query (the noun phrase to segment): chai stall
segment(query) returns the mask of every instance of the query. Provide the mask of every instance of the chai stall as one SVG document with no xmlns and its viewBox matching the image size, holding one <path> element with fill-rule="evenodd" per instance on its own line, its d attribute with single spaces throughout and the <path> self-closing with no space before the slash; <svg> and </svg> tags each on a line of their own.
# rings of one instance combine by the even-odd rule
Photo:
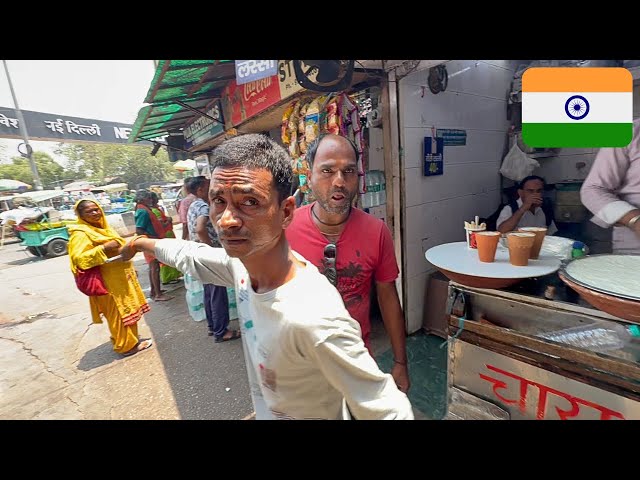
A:
<svg viewBox="0 0 640 480">
<path fill-rule="evenodd" d="M 526 267 L 511 267 L 504 245 L 498 247 L 494 263 L 480 264 L 475 250 L 460 242 L 457 262 L 439 255 L 448 245 L 436 247 L 427 252 L 426 257 L 450 278 L 446 312 L 448 323 L 448 418 L 479 419 L 640 419 L 640 299 L 640 288 L 622 278 L 627 268 L 633 270 L 640 260 L 637 256 L 596 255 L 573 259 L 543 249 L 538 259 L 530 261 Z M 615 332 L 633 332 L 622 337 Z"/>
</svg>

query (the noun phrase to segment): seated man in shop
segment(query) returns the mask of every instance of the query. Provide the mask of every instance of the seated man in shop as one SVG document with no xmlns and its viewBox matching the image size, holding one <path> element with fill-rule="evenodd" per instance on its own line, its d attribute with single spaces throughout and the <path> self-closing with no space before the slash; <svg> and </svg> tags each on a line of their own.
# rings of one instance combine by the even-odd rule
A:
<svg viewBox="0 0 640 480">
<path fill-rule="evenodd" d="M 504 206 L 496 222 L 497 230 L 503 233 L 516 230 L 523 227 L 548 227 L 547 235 L 552 235 L 558 231 L 553 219 L 553 209 L 549 201 L 543 200 L 543 195 L 545 184 L 545 180 L 541 177 L 533 175 L 524 178 L 519 185 L 518 192 L 519 198 L 509 204 Z"/>
</svg>

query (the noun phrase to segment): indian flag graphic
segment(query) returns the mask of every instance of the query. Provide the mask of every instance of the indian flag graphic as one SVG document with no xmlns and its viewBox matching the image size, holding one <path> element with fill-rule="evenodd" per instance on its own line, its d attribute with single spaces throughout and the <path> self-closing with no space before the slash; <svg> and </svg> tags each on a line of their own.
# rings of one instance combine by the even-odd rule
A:
<svg viewBox="0 0 640 480">
<path fill-rule="evenodd" d="M 632 136 L 632 75 L 626 68 L 606 68 L 586 67 L 560 68 L 544 67 L 527 69 L 522 78 L 522 137 L 525 144 L 531 147 L 553 148 L 564 147 L 624 147 L 630 143 Z"/>
</svg>

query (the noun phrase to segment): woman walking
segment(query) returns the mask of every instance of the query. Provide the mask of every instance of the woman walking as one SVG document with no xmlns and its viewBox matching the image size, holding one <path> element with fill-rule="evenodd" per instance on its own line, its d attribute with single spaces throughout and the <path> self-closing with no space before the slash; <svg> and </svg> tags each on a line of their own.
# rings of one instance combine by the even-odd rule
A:
<svg viewBox="0 0 640 480">
<path fill-rule="evenodd" d="M 138 335 L 137 323 L 150 308 L 138 281 L 136 272 L 131 261 L 119 261 L 108 262 L 109 258 L 116 256 L 125 241 L 116 231 L 108 226 L 104 212 L 99 204 L 93 200 L 80 200 L 74 208 L 78 219 L 77 224 L 68 226 L 70 237 L 68 245 L 72 273 L 77 276 L 94 267 L 98 267 L 107 293 L 103 295 L 89 296 L 89 301 L 93 323 L 103 323 L 101 315 L 107 320 L 114 351 L 125 356 L 131 355 L 151 347 L 152 339 L 141 340 Z"/>
</svg>

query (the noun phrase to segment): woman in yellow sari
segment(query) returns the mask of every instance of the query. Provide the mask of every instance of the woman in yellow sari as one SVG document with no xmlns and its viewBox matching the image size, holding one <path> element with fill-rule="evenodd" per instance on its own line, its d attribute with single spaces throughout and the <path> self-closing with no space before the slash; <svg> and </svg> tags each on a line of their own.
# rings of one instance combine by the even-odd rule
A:
<svg viewBox="0 0 640 480">
<path fill-rule="evenodd" d="M 153 344 L 151 339 L 139 340 L 137 322 L 150 308 L 138 281 L 136 272 L 131 261 L 115 261 L 107 263 L 108 258 L 118 255 L 119 249 L 127 242 L 107 224 L 104 212 L 99 204 L 93 200 L 80 200 L 74 208 L 78 219 L 77 224 L 68 226 L 70 236 L 68 246 L 72 272 L 75 276 L 78 269 L 86 270 L 99 265 L 108 295 L 90 296 L 89 300 L 93 323 L 102 323 L 101 314 L 106 318 L 110 332 L 114 351 L 125 356 L 131 355 L 148 348 Z"/>
</svg>

